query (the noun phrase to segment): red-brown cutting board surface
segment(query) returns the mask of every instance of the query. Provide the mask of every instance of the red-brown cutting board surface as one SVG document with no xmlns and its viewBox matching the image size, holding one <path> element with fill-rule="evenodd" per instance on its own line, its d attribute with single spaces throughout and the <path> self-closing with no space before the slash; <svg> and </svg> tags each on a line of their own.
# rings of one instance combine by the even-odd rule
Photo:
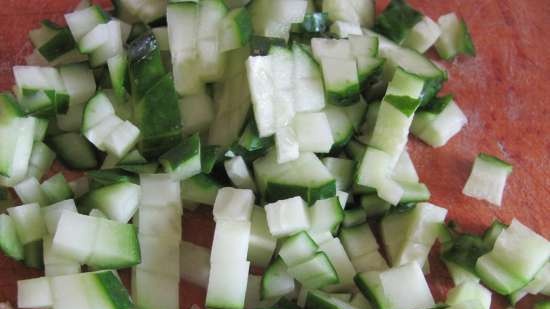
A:
<svg viewBox="0 0 550 309">
<path fill-rule="evenodd" d="M 449 70 L 449 80 L 444 89 L 444 93 L 455 93 L 455 99 L 468 117 L 468 125 L 444 147 L 433 149 L 412 138 L 408 148 L 422 180 L 427 184 L 432 194 L 432 202 L 449 209 L 448 219 L 458 221 L 465 230 L 479 233 L 489 225 L 495 217 L 508 223 L 515 217 L 545 237 L 550 238 L 550 86 L 550 3 L 545 0 L 411 0 L 411 4 L 433 19 L 453 11 L 464 17 L 470 28 L 477 51 L 476 58 L 461 57 L 451 62 L 440 61 L 432 51 L 431 56 Z M 24 63 L 24 57 L 31 52 L 31 45 L 27 38 L 28 31 L 38 26 L 39 21 L 46 18 L 62 22 L 63 14 L 76 5 L 77 0 L 0 0 L 0 90 L 9 90 L 13 82 L 11 66 Z M 509 177 L 502 207 L 498 208 L 462 195 L 461 191 L 470 171 L 474 158 L 480 151 L 498 156 L 514 165 L 513 174 Z M 0 254 L 0 301 L 16 302 L 16 281 L 43 275 L 38 271 L 30 270 Z M 183 239 L 205 246 L 210 246 L 214 227 L 208 208 L 201 208 L 193 213 L 189 212 L 184 215 Z M 438 301 L 444 301 L 446 292 L 452 283 L 449 275 L 433 251 L 430 260 L 432 271 L 428 276 L 432 291 Z M 181 308 L 187 309 L 194 303 L 203 308 L 205 293 L 203 289 L 182 281 L 181 286 Z M 494 296 L 492 308 L 504 309 L 508 306 L 504 298 Z M 531 308 L 538 297 L 527 297 L 516 308 Z M 378 2 L 378 11 L 384 7 L 388 0 Z M 128 271 L 122 271 L 124 279 L 128 284 Z"/>
</svg>

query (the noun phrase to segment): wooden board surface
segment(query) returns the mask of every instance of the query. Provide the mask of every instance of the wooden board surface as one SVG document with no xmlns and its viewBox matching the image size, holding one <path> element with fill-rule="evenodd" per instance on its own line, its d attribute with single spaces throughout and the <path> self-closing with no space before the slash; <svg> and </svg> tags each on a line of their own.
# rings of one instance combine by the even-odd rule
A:
<svg viewBox="0 0 550 309">
<path fill-rule="evenodd" d="M 410 0 L 411 4 L 434 19 L 443 14 L 454 11 L 465 18 L 471 30 L 478 54 L 475 58 L 460 58 L 452 62 L 437 61 L 450 72 L 450 80 L 445 87 L 444 93 L 454 93 L 456 100 L 469 119 L 468 125 L 443 148 L 433 149 L 412 138 L 408 146 L 422 181 L 426 183 L 432 193 L 432 202 L 450 209 L 448 219 L 458 221 L 467 231 L 480 232 L 488 226 L 495 217 L 509 223 L 514 216 L 548 239 L 550 235 L 550 205 L 547 198 L 550 193 L 550 38 L 550 6 L 546 0 Z M 11 66 L 24 63 L 24 57 L 32 51 L 27 38 L 28 31 L 37 27 L 40 20 L 47 18 L 62 22 L 63 14 L 76 5 L 77 0 L 2 0 L 0 14 L 0 90 L 9 90 L 13 82 Z M 500 157 L 514 164 L 514 171 L 509 179 L 502 208 L 498 208 L 462 195 L 461 190 L 469 174 L 473 160 L 479 152 L 486 152 Z M 26 269 L 22 266 L 0 255 L 0 301 L 16 302 L 16 280 L 41 276 L 40 272 Z M 201 208 L 196 213 L 185 213 L 183 238 L 203 246 L 210 246 L 214 227 L 208 208 Z M 449 275 L 434 253 L 429 260 L 433 270 L 428 277 L 434 295 L 439 302 L 445 299 L 445 293 L 452 284 Z M 187 309 L 193 304 L 203 305 L 205 293 L 202 289 L 182 281 L 181 286 L 181 308 Z M 503 298 L 494 296 L 492 308 L 507 308 L 507 303 Z M 537 297 L 527 297 L 516 308 L 531 308 Z M 388 1 L 378 1 L 379 11 Z M 128 284 L 128 272 L 123 272 L 124 281 Z"/>
</svg>

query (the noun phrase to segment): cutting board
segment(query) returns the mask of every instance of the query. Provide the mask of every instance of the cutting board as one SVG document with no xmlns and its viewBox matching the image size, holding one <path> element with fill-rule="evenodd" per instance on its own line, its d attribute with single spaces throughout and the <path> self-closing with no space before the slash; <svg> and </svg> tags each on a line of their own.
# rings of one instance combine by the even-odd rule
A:
<svg viewBox="0 0 550 309">
<path fill-rule="evenodd" d="M 468 125 L 444 147 L 434 149 L 411 137 L 408 147 L 421 179 L 427 184 L 432 194 L 432 202 L 449 209 L 448 219 L 457 221 L 465 230 L 480 233 L 496 218 L 508 223 L 515 217 L 548 239 L 550 235 L 550 205 L 548 198 L 550 191 L 550 55 L 550 6 L 547 0 L 409 0 L 412 5 L 433 19 L 453 11 L 464 17 L 470 28 L 477 51 L 476 58 L 460 57 L 451 62 L 440 61 L 433 51 L 428 54 L 449 71 L 449 81 L 442 92 L 452 93 L 469 120 Z M 39 21 L 46 18 L 62 22 L 64 13 L 70 11 L 78 0 L 2 0 L 0 14 L 0 90 L 9 90 L 13 82 L 11 66 L 25 63 L 23 58 L 33 50 L 27 38 L 28 31 L 38 27 Z M 498 156 L 514 165 L 514 170 L 508 181 L 502 207 L 498 208 L 460 194 L 475 157 L 480 151 Z M 211 246 L 214 225 L 208 208 L 203 207 L 194 212 L 186 212 L 183 221 L 183 238 L 199 245 Z M 0 255 L 0 301 L 16 302 L 16 280 L 42 276 L 41 272 L 29 269 Z M 433 251 L 430 258 L 431 270 L 428 279 L 436 300 L 443 301 L 452 282 L 448 273 Z M 188 309 L 193 303 L 203 307 L 205 293 L 203 289 L 182 281 L 181 286 L 181 308 Z M 492 308 L 504 309 L 508 306 L 504 298 L 494 295 Z M 531 308 L 537 297 L 527 297 L 516 308 Z M 380 11 L 388 1 L 379 1 L 376 8 Z M 128 283 L 128 271 L 122 271 L 124 282 Z M 74 178 L 76 174 L 66 171 L 67 178 Z M 53 170 L 63 170 L 59 164 Z M 107 5 L 106 1 L 99 1 L 103 5 Z"/>
</svg>

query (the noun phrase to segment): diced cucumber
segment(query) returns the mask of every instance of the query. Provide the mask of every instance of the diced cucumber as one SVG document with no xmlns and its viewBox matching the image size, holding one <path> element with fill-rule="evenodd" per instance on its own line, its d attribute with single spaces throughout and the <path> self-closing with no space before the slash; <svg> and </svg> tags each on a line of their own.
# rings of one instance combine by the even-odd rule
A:
<svg viewBox="0 0 550 309">
<path fill-rule="evenodd" d="M 214 205 L 215 200 L 217 193 L 221 186 L 218 182 L 209 176 L 205 174 L 199 174 L 181 182 L 181 198 L 186 201 L 197 202 L 203 204 L 210 205 Z"/>
<path fill-rule="evenodd" d="M 109 219 L 122 223 L 128 223 L 137 210 L 140 197 L 140 186 L 130 182 L 120 182 L 93 190 L 86 195 L 80 203 L 85 209 L 98 209 L 105 213 Z"/>
<path fill-rule="evenodd" d="M 391 204 L 385 201 L 380 198 L 375 194 L 368 194 L 361 197 L 361 206 L 366 212 L 368 217 L 372 217 L 384 214 L 391 208 Z"/>
<path fill-rule="evenodd" d="M 329 123 L 332 135 L 334 142 L 332 146 L 332 150 L 343 148 L 351 139 L 353 135 L 354 131 L 353 124 L 349 118 L 344 107 L 340 107 L 332 105 L 329 105 L 323 110 L 326 116 Z M 318 134 L 322 134 L 319 130 Z"/>
<path fill-rule="evenodd" d="M 159 274 L 149 272 L 139 269 L 132 269 L 132 297 L 139 308 L 150 309 L 154 308 L 163 309 L 176 309 L 179 305 L 179 278 L 175 278 L 172 276 L 166 276 Z"/>
<path fill-rule="evenodd" d="M 35 121 L 34 140 L 35 142 L 39 141 L 43 141 L 46 135 L 48 129 L 49 121 L 48 119 L 38 118 L 36 118 Z"/>
<path fill-rule="evenodd" d="M 282 237 L 291 235 L 301 231 L 309 230 L 310 226 L 310 221 L 307 206 L 302 198 L 298 197 L 295 197 L 284 200 L 280 200 L 274 203 L 265 205 L 264 209 L 266 210 L 267 221 L 270 233 L 275 237 Z"/>
<path fill-rule="evenodd" d="M 300 147 L 299 143 L 297 139 L 296 133 L 292 126 L 285 126 L 276 130 L 275 135 L 275 141 L 277 152 L 277 162 L 281 164 L 292 161 L 300 157 Z"/>
<path fill-rule="evenodd" d="M 27 245 L 35 241 L 41 240 L 47 233 L 46 225 L 42 216 L 41 210 L 39 204 L 26 204 L 6 209 L 8 210 L 6 211 L 13 220 L 19 241 L 21 241 L 22 245 Z"/>
<path fill-rule="evenodd" d="M 258 56 L 249 58 L 246 63 L 248 77 L 255 118 L 260 137 L 266 137 L 275 133 L 276 128 L 274 114 L 274 101 L 273 101 L 275 90 L 273 86 L 272 73 L 273 72 L 272 65 L 271 56 Z"/>
<path fill-rule="evenodd" d="M 83 136 L 77 133 L 67 133 L 59 135 L 50 138 L 49 142 L 53 149 L 59 156 L 59 158 L 67 167 L 82 170 L 91 169 L 97 167 L 98 163 L 92 146 Z"/>
<path fill-rule="evenodd" d="M 460 20 L 455 13 L 450 13 L 439 17 L 438 22 L 441 31 L 441 35 L 435 44 L 436 50 L 441 57 L 448 60 L 452 59 L 459 54 L 465 54 L 471 56 L 475 56 L 476 52 L 467 26 L 464 20 Z"/>
<path fill-rule="evenodd" d="M 11 217 L 5 214 L 0 214 L 0 248 L 5 255 L 12 258 L 16 260 L 23 260 L 23 246 L 19 239 L 17 235 L 15 222 Z"/>
<path fill-rule="evenodd" d="M 107 24 L 98 24 L 79 40 L 78 45 L 79 51 L 82 53 L 90 54 L 99 48 L 108 43 L 110 36 L 109 32 L 110 30 Z"/>
<path fill-rule="evenodd" d="M 254 194 L 251 190 L 245 189 L 237 189 L 229 187 L 219 189 L 217 194 L 213 209 L 213 215 L 215 220 L 244 221 L 250 221 L 254 204 Z"/>
<path fill-rule="evenodd" d="M 353 58 L 351 42 L 348 40 L 341 40 L 321 38 L 312 38 L 311 43 L 312 53 L 318 63 L 324 58 L 349 59 Z"/>
<path fill-rule="evenodd" d="M 181 250 L 180 259 L 181 259 L 180 268 L 181 277 L 182 279 L 193 283 L 207 289 L 210 270 L 210 251 L 204 247 L 198 246 L 189 242 L 183 241 L 180 246 Z"/>
<path fill-rule="evenodd" d="M 227 221 L 217 220 L 212 246 L 211 259 L 212 264 L 226 262 L 235 262 L 246 261 L 250 237 L 251 223 L 243 221 Z"/>
<path fill-rule="evenodd" d="M 7 97 L 2 96 L 0 106 L 8 111 L 6 116 L 0 124 L 0 137 L 2 140 L 2 146 L 0 152 L 0 185 L 8 187 L 12 187 L 19 182 L 24 179 L 28 171 L 28 166 L 33 146 L 34 132 L 36 120 L 32 117 L 22 118 L 16 117 L 12 118 L 9 114 L 9 107 L 5 105 Z"/>
<path fill-rule="evenodd" d="M 210 0 L 206 1 L 200 1 L 199 6 L 198 29 L 197 27 L 198 36 L 197 47 L 200 64 L 200 70 L 201 78 L 206 81 L 214 81 L 219 79 L 223 74 L 225 67 L 225 56 L 221 55 L 218 39 L 221 24 L 222 20 L 227 13 L 227 7 L 222 1 L 216 0 Z"/>
<path fill-rule="evenodd" d="M 294 108 L 296 112 L 313 112 L 321 110 L 325 105 L 325 96 L 323 87 L 322 76 L 319 66 L 314 59 L 308 47 L 301 44 L 294 43 L 292 48 L 294 63 Z"/>
<path fill-rule="evenodd" d="M 280 297 L 289 294 L 295 290 L 295 285 L 294 278 L 287 272 L 287 267 L 284 263 L 281 258 L 277 258 L 266 270 L 262 279 L 262 284 L 260 293 L 263 300 L 268 299 L 272 299 Z"/>
<path fill-rule="evenodd" d="M 58 173 L 45 181 L 41 184 L 41 188 L 48 200 L 50 204 L 59 202 L 64 200 L 73 198 L 73 193 L 66 180 L 62 173 Z"/>
<path fill-rule="evenodd" d="M 54 237 L 52 247 L 58 254 L 67 258 L 70 258 L 84 265 L 91 255 L 94 244 L 96 240 L 96 236 L 99 230 L 99 223 L 96 217 L 94 218 L 67 211 L 63 211 L 57 227 L 57 230 Z"/>
<path fill-rule="evenodd" d="M 344 219 L 344 213 L 343 208 L 339 201 L 338 197 L 333 197 L 331 198 L 316 201 L 309 209 L 310 226 L 310 230 L 315 233 L 327 231 L 336 231 Z"/>
<path fill-rule="evenodd" d="M 82 124 L 83 112 L 85 108 L 85 104 L 80 104 L 78 105 L 70 105 L 68 109 L 66 114 L 59 114 L 56 116 L 57 120 L 57 127 L 63 131 L 74 132 L 80 131 Z"/>
<path fill-rule="evenodd" d="M 288 273 L 292 275 L 295 279 L 301 283 L 303 287 L 310 289 L 316 289 L 324 287 L 328 285 L 338 283 L 339 278 L 334 268 L 326 254 L 322 252 L 318 252 L 311 258 L 305 262 L 288 268 Z"/>
<path fill-rule="evenodd" d="M 351 187 L 353 180 L 353 171 L 355 167 L 355 163 L 351 160 L 339 158 L 327 157 L 322 159 L 323 163 L 333 176 L 336 181 L 336 186 L 337 190 L 347 190 Z"/>
<path fill-rule="evenodd" d="M 360 293 L 356 293 L 352 298 L 350 304 L 356 308 L 359 309 L 371 309 L 372 307 L 371 303 L 359 292 Z"/>
<path fill-rule="evenodd" d="M 276 239 L 270 233 L 267 222 L 266 211 L 261 207 L 255 206 L 253 208 L 251 220 L 251 229 L 248 253 L 247 259 L 254 265 L 261 267 L 267 267 L 273 255 L 277 244 Z"/>
<path fill-rule="evenodd" d="M 354 208 L 345 210 L 344 213 L 344 221 L 342 222 L 342 226 L 347 228 L 349 227 L 353 227 L 365 223 L 367 219 L 367 214 L 366 212 L 363 208 L 359 207 L 358 208 Z"/>
<path fill-rule="evenodd" d="M 44 20 L 41 24 L 40 28 L 29 31 L 29 37 L 33 45 L 42 57 L 43 56 L 47 61 L 52 62 L 69 52 L 74 50 L 75 44 L 74 40 L 68 27 L 62 27 L 48 20 Z"/>
<path fill-rule="evenodd" d="M 52 240 L 51 236 L 45 236 L 43 242 L 43 259 L 45 271 L 45 275 L 49 277 L 52 276 L 59 276 L 64 275 L 75 274 L 80 273 L 81 269 L 81 265 L 77 262 L 59 255 L 52 249 Z"/>
<path fill-rule="evenodd" d="M 338 38 L 348 38 L 352 35 L 361 35 L 362 33 L 361 27 L 359 25 L 347 22 L 341 21 L 336 21 L 331 25 L 330 30 L 330 32 L 336 34 Z"/>
<path fill-rule="evenodd" d="M 241 156 L 237 156 L 233 158 L 224 162 L 225 169 L 228 176 L 236 187 L 246 189 L 255 190 L 256 186 L 254 181 L 248 168 L 244 160 Z"/>
<path fill-rule="evenodd" d="M 37 278 L 17 281 L 17 296 L 18 304 L 17 304 L 19 308 L 47 308 L 52 307 L 53 303 L 53 298 L 50 286 L 50 282 L 49 278 L 45 277 Z"/>
<path fill-rule="evenodd" d="M 252 24 L 248 10 L 244 8 L 237 8 L 229 12 L 222 20 L 220 26 L 221 30 L 219 36 L 220 52 L 224 52 L 242 47 L 247 44 L 252 33 Z"/>
<path fill-rule="evenodd" d="M 292 122 L 292 126 L 296 134 L 296 138 L 299 144 L 300 151 L 305 152 L 328 153 L 334 144 L 335 140 L 331 131 L 331 124 L 325 112 L 316 112 L 314 113 L 297 113 Z M 332 125 L 336 126 L 335 120 Z"/>
<path fill-rule="evenodd" d="M 352 264 L 358 273 L 359 272 L 383 271 L 389 268 L 389 267 L 386 261 L 379 251 L 373 251 L 357 257 L 351 259 Z"/>
<path fill-rule="evenodd" d="M 370 187 L 375 188 L 379 197 L 391 204 L 396 205 L 403 195 L 403 190 L 396 182 L 389 178 L 391 171 L 391 156 L 384 152 L 372 147 L 368 147 L 360 165 L 357 178 L 357 184 Z"/>
<path fill-rule="evenodd" d="M 326 287 L 326 290 L 332 292 L 343 292 L 353 289 L 353 279 L 356 274 L 356 271 L 353 266 L 339 238 L 334 238 L 322 244 L 321 243 L 319 251 L 324 252 L 337 273 L 339 281 L 335 284 Z"/>
<path fill-rule="evenodd" d="M 342 0 L 328 0 L 322 2 L 322 11 L 328 13 L 329 19 L 333 21 L 339 20 L 359 25 L 361 23 L 361 19 L 358 12 L 355 7 L 350 1 Z"/>
<path fill-rule="evenodd" d="M 311 238 L 308 233 L 303 231 L 292 236 L 284 240 L 279 251 L 279 255 L 285 264 L 290 267 L 303 263 L 312 258 L 317 251 L 318 247 L 316 243 Z"/>
<path fill-rule="evenodd" d="M 433 100 L 415 115 L 411 128 L 412 133 L 428 144 L 434 147 L 440 147 L 446 144 L 452 137 L 458 133 L 467 122 L 467 118 L 455 102 L 453 101 L 452 96 L 446 96 L 441 98 L 437 98 Z"/>
<path fill-rule="evenodd" d="M 350 35 L 349 40 L 350 50 L 350 54 L 355 57 L 360 56 L 378 57 L 378 48 L 379 44 L 377 36 L 371 36 L 359 34 L 360 35 Z"/>
<path fill-rule="evenodd" d="M 476 158 L 470 175 L 463 189 L 463 194 L 479 199 L 485 200 L 497 206 L 501 205 L 507 178 L 511 173 L 513 168 L 512 165 L 493 156 L 487 154 L 481 153 Z"/>
<path fill-rule="evenodd" d="M 83 135 L 93 144 L 100 150 L 105 151 L 106 147 L 107 139 L 114 130 L 120 125 L 125 122 L 116 115 L 109 115 L 103 119 L 103 120 L 93 127 L 85 131 L 83 131 Z"/>
<path fill-rule="evenodd" d="M 250 262 L 244 261 L 236 261 L 229 264 L 226 262 L 219 261 L 212 264 L 207 292 L 206 301 L 205 303 L 208 308 L 217 309 L 225 308 L 226 309 L 239 309 L 244 307 Z"/>
<path fill-rule="evenodd" d="M 140 133 L 139 129 L 130 122 L 129 121 L 125 121 L 113 128 L 113 129 L 105 139 L 102 143 L 108 153 L 118 158 L 122 157 L 135 147 L 136 143 L 137 144 Z"/>
<path fill-rule="evenodd" d="M 111 20 L 106 24 L 108 39 L 100 46 L 92 51 L 89 58 L 90 65 L 93 67 L 97 67 L 101 65 L 106 64 L 109 59 L 123 53 L 123 47 L 122 36 L 121 23 L 116 20 Z M 99 25 L 95 28 L 103 26 Z"/>
<path fill-rule="evenodd" d="M 130 224 L 124 224 L 109 220 L 97 218 L 98 224 L 98 230 L 90 256 L 85 263 L 96 269 L 110 269 L 127 268 L 140 263 L 141 259 L 140 248 L 135 227 Z"/>
<path fill-rule="evenodd" d="M 509 297 L 509 299 L 514 306 L 524 297 L 528 294 L 536 295 L 537 294 L 543 294 L 547 296 L 548 293 L 545 292 L 545 289 L 550 286 L 549 282 L 550 274 L 550 264 L 546 263 L 544 267 L 538 271 L 533 280 L 529 282 L 526 286 L 517 291 L 513 292 Z"/>
<path fill-rule="evenodd" d="M 53 303 L 56 308 L 64 309 L 77 308 L 89 309 L 93 308 L 89 305 L 86 293 L 86 289 L 81 274 L 75 274 L 73 275 L 59 276 L 50 278 L 51 289 L 53 297 Z"/>
<path fill-rule="evenodd" d="M 445 264 L 452 278 L 455 285 L 459 285 L 463 283 L 472 281 L 473 282 L 478 282 L 481 280 L 477 276 L 468 270 L 467 270 L 461 266 L 453 262 L 448 261 L 444 260 Z"/>
<path fill-rule="evenodd" d="M 492 250 L 478 259 L 475 268 L 483 283 L 490 288 L 501 294 L 507 295 L 527 284 L 546 263 L 550 254 L 550 243 L 545 239 L 518 221 L 514 219 L 509 227 L 502 232 L 498 237 Z M 524 254 L 529 251 L 529 255 Z"/>
<path fill-rule="evenodd" d="M 380 283 L 386 297 L 391 305 L 391 308 L 410 308 L 433 308 L 435 303 L 425 278 L 420 267 L 416 263 L 406 264 L 406 265 L 390 269 L 379 274 Z"/>
<path fill-rule="evenodd" d="M 136 269 L 139 269 L 165 276 L 172 276 L 180 279 L 180 239 L 172 237 L 168 238 L 160 237 L 156 237 L 140 235 L 139 238 L 139 246 L 141 254 L 141 263 L 136 266 Z"/>
<path fill-rule="evenodd" d="M 84 110 L 84 114 L 82 124 L 82 131 L 86 131 L 94 127 L 100 123 L 106 118 L 110 116 L 115 114 L 114 108 L 110 100 L 105 92 L 99 91 L 94 97 L 90 99 L 86 106 Z"/>
<path fill-rule="evenodd" d="M 55 235 L 59 221 L 63 212 L 68 211 L 75 213 L 77 212 L 76 203 L 71 199 L 66 199 L 68 200 L 61 201 L 51 205 L 42 209 L 42 212 L 48 233 L 51 235 Z"/>
<path fill-rule="evenodd" d="M 88 8 L 81 10 L 76 11 L 65 15 L 65 19 L 70 30 L 75 40 L 78 41 L 81 39 L 96 26 L 107 22 L 109 18 L 105 12 L 99 7 L 99 6 L 95 5 Z"/>
<path fill-rule="evenodd" d="M 37 203 L 41 206 L 45 206 L 50 204 L 48 198 L 45 193 L 42 189 L 37 179 L 33 177 L 24 180 L 13 187 L 15 191 L 20 200 L 24 203 Z"/>
<path fill-rule="evenodd" d="M 423 16 L 422 14 L 413 8 L 404 0 L 392 0 L 389 5 L 377 18 L 373 29 L 377 32 L 387 37 L 400 45 L 405 40 L 413 27 L 422 20 Z"/>
<path fill-rule="evenodd" d="M 199 94 L 197 95 L 183 97 L 179 102 L 183 127 L 182 133 L 189 134 L 203 132 L 209 128 L 215 117 L 215 112 L 212 100 L 208 94 Z"/>
<path fill-rule="evenodd" d="M 369 300 L 375 307 L 380 308 L 391 308 L 388 300 L 384 294 L 384 291 L 381 285 L 380 278 L 379 279 L 380 271 L 368 271 L 357 274 L 354 280 L 356 284 L 363 296 Z"/>
<path fill-rule="evenodd" d="M 414 183 L 419 182 L 419 178 L 413 163 L 407 150 L 408 149 L 404 149 L 399 158 L 392 173 L 392 178 L 397 181 L 402 182 L 407 182 Z"/>
<path fill-rule="evenodd" d="M 78 105 L 85 104 L 95 93 L 96 89 L 96 85 L 92 70 L 90 70 L 88 66 L 84 64 L 71 64 L 62 66 L 59 69 L 60 74 L 64 84 L 70 97 L 70 105 Z"/>
<path fill-rule="evenodd" d="M 427 51 L 437 41 L 441 34 L 441 30 L 438 24 L 430 18 L 426 16 L 423 16 L 422 20 L 418 22 L 412 27 L 410 31 L 407 35 L 403 42 L 403 46 L 410 48 L 419 52 L 419 53 L 423 53 Z"/>
<path fill-rule="evenodd" d="M 357 67 L 356 62 L 351 59 L 339 59 L 326 57 L 322 57 L 320 61 L 323 73 L 323 77 L 325 85 L 327 100 L 334 104 L 346 106 L 358 102 L 360 89 L 359 85 Z"/>
<path fill-rule="evenodd" d="M 173 207 L 156 208 L 150 207 L 140 207 L 134 223 L 139 232 L 140 236 L 152 236 L 164 239 L 180 239 L 182 230 L 181 223 L 181 217 L 177 209 Z"/>
<path fill-rule="evenodd" d="M 269 51 L 269 56 L 272 62 L 272 71 L 271 75 L 274 89 L 273 100 L 273 104 L 275 127 L 278 128 L 286 126 L 290 124 L 292 119 L 295 114 L 294 106 L 293 87 L 292 78 L 294 74 L 294 56 L 291 50 L 283 47 L 276 46 L 272 46 Z"/>
<path fill-rule="evenodd" d="M 180 211 L 182 210 L 180 191 L 180 184 L 172 179 L 168 174 L 142 174 L 140 176 L 141 194 L 140 205 L 147 207 L 173 207 Z"/>
<path fill-rule="evenodd" d="M 200 139 L 196 133 L 195 135 L 185 139 L 175 147 L 171 149 L 160 157 L 159 161 L 164 168 L 165 172 L 170 174 L 176 180 L 184 180 L 200 173 L 201 171 L 201 156 L 200 152 L 201 148 Z"/>
<path fill-rule="evenodd" d="M 448 292 L 447 297 L 446 304 L 453 306 L 466 302 L 473 301 L 477 301 L 482 306 L 479 308 L 489 309 L 491 304 L 491 292 L 487 289 L 478 283 L 472 282 L 467 282 L 462 284 L 455 287 Z"/>
<path fill-rule="evenodd" d="M 312 153 L 301 153 L 299 158 L 293 161 L 281 164 L 277 164 L 276 153 L 272 151 L 264 157 L 254 161 L 254 171 L 259 191 L 267 201 L 275 201 L 299 195 L 309 204 L 313 203 L 317 200 L 334 196 L 336 192 L 335 180 L 330 173 L 318 158 Z"/>
<path fill-rule="evenodd" d="M 426 185 L 422 183 L 415 183 L 398 181 L 399 186 L 403 189 L 403 194 L 399 202 L 400 204 L 413 203 L 428 201 L 430 198 L 431 194 Z"/>
<path fill-rule="evenodd" d="M 369 87 L 373 79 L 377 77 L 382 71 L 383 66 L 386 61 L 382 58 L 368 56 L 360 55 L 356 57 L 358 74 L 359 76 L 359 82 L 362 90 Z"/>
<path fill-rule="evenodd" d="M 41 269 L 45 268 L 44 267 L 43 258 L 43 243 L 42 239 L 28 243 L 23 246 L 24 258 L 24 265 L 30 268 Z"/>
<path fill-rule="evenodd" d="M 127 57 L 123 52 L 108 59 L 107 62 L 111 82 L 114 90 L 116 94 L 119 98 L 124 99 L 126 95 L 130 91 L 129 87 L 128 72 L 128 61 Z"/>
<path fill-rule="evenodd" d="M 342 228 L 339 237 L 349 257 L 352 259 L 374 251 L 378 251 L 379 247 L 377 242 L 368 224 L 365 223 L 360 225 L 348 228 Z"/>
<path fill-rule="evenodd" d="M 349 296 L 352 294 L 331 294 L 325 293 L 321 291 L 308 291 L 305 306 L 304 308 L 309 309 L 319 308 L 334 309 L 352 309 L 357 308 L 349 303 Z M 347 297 L 341 297 L 345 295 Z"/>
</svg>

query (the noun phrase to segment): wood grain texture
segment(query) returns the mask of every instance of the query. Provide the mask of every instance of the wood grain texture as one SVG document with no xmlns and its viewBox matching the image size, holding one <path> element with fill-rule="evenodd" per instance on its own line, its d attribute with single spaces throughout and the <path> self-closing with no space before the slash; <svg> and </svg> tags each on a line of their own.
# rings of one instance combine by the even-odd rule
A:
<svg viewBox="0 0 550 309">
<path fill-rule="evenodd" d="M 467 231 L 482 232 L 495 217 L 509 223 L 514 217 L 550 239 L 550 207 L 547 198 L 550 192 L 550 106 L 548 79 L 550 75 L 550 17 L 550 7 L 547 0 L 410 0 L 411 4 L 434 19 L 443 14 L 453 11 L 465 18 L 470 28 L 478 55 L 474 58 L 458 58 L 452 62 L 436 61 L 448 69 L 451 78 L 444 88 L 444 93 L 454 93 L 456 100 L 469 119 L 468 125 L 444 147 L 434 150 L 411 137 L 409 148 L 422 180 L 431 189 L 433 202 L 449 209 L 448 219 L 458 221 Z M 25 56 L 32 51 L 26 35 L 29 30 L 37 27 L 40 20 L 46 18 L 62 21 L 62 14 L 76 5 L 77 0 L 2 0 L 0 14 L 0 89 L 9 89 L 13 82 L 11 67 L 16 64 L 23 64 Z M 469 174 L 474 158 L 480 152 L 486 152 L 500 157 L 514 164 L 514 172 L 509 178 L 502 208 L 498 208 L 462 195 L 461 190 Z M 16 280 L 40 276 L 40 272 L 28 269 L 0 255 L 0 301 L 16 301 Z M 185 215 L 183 238 L 203 246 L 210 246 L 214 227 L 208 207 Z M 440 301 L 444 300 L 446 292 L 452 284 L 448 273 L 433 251 L 430 260 L 432 271 L 428 276 L 434 296 Z M 193 304 L 203 305 L 205 293 L 202 289 L 182 281 L 181 286 L 181 308 L 187 309 Z M 524 309 L 531 308 L 537 297 L 527 297 L 515 308 Z M 492 308 L 504 309 L 508 306 L 502 297 L 494 296 Z M 378 11 L 384 7 L 388 1 L 378 1 Z M 123 272 L 123 278 L 128 284 L 128 272 Z M 432 51 L 433 58 L 438 59 Z"/>
</svg>

